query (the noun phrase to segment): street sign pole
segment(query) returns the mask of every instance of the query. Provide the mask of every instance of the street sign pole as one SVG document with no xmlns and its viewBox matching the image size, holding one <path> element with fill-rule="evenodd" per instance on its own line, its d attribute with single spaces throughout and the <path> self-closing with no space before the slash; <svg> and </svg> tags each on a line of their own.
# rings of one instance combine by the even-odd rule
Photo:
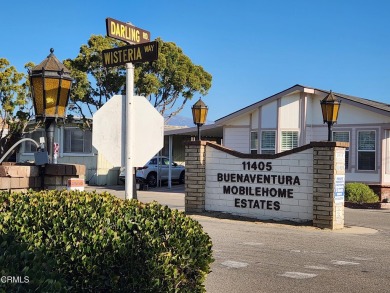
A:
<svg viewBox="0 0 390 293">
<path fill-rule="evenodd" d="M 134 167 L 136 167 L 137 160 L 134 155 L 135 149 L 135 141 L 136 135 L 134 125 L 134 67 L 133 63 L 151 62 L 158 59 L 158 41 L 150 42 L 150 32 L 144 30 L 136 27 L 128 23 L 121 22 L 111 18 L 106 18 L 106 24 L 107 36 L 126 42 L 131 45 L 104 50 L 102 51 L 103 67 L 110 67 L 126 65 L 126 100 L 125 141 L 125 192 L 125 199 L 137 199 L 136 191 L 133 187 L 135 176 L 133 178 Z"/>
<path fill-rule="evenodd" d="M 136 193 L 133 192 L 133 151 L 133 136 L 134 130 L 132 129 L 134 125 L 133 120 L 134 114 L 133 116 L 134 84 L 134 65 L 131 63 L 126 63 L 126 131 L 125 146 L 126 170 L 125 174 L 126 178 L 125 183 L 125 199 L 136 199 Z"/>
</svg>

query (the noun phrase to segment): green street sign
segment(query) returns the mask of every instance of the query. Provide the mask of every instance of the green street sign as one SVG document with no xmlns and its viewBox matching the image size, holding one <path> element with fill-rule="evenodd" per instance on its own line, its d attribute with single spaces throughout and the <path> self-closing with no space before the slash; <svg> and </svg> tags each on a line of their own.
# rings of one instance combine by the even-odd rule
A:
<svg viewBox="0 0 390 293">
<path fill-rule="evenodd" d="M 102 51 L 103 59 L 103 67 L 111 67 L 123 65 L 127 63 L 138 63 L 149 62 L 154 61 L 158 59 L 158 44 L 159 43 L 156 41 L 134 45 L 130 45 Z"/>
<path fill-rule="evenodd" d="M 136 44 L 150 42 L 150 32 L 139 28 L 127 23 L 122 22 L 111 18 L 106 18 L 106 26 L 107 36 L 123 41 L 130 44 Z"/>
</svg>

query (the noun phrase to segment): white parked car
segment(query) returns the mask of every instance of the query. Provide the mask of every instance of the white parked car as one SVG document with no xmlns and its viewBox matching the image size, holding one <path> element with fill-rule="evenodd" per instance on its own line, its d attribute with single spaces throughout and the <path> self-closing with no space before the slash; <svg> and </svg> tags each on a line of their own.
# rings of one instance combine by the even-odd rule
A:
<svg viewBox="0 0 390 293">
<path fill-rule="evenodd" d="M 147 186 L 153 187 L 157 185 L 158 180 L 167 181 L 169 173 L 169 165 L 170 163 L 168 158 L 164 156 L 155 156 L 143 167 L 137 168 L 136 174 L 136 178 L 142 178 Z M 177 181 L 182 185 L 185 181 L 185 167 L 174 162 L 173 161 L 171 169 L 171 178 L 173 181 Z M 120 180 L 125 181 L 125 167 L 121 167 L 119 176 Z"/>
</svg>

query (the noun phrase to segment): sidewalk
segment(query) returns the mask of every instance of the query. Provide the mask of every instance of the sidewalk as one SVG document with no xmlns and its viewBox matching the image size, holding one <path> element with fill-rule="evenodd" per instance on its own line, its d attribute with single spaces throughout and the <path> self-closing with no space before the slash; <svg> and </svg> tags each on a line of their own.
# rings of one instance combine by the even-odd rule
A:
<svg viewBox="0 0 390 293">
<path fill-rule="evenodd" d="M 145 203 L 156 201 L 163 205 L 167 205 L 169 207 L 181 211 L 185 211 L 184 206 L 185 198 L 184 200 L 185 185 L 172 185 L 171 190 L 166 186 L 155 188 L 151 188 L 146 191 L 137 191 L 138 200 Z M 203 218 L 213 218 L 216 222 L 225 221 L 235 221 L 260 223 L 272 226 L 281 227 L 285 225 L 283 222 L 264 221 L 252 219 L 248 219 L 241 217 L 218 212 L 206 212 L 202 215 L 194 215 L 193 217 L 199 220 Z M 107 192 L 116 196 L 121 199 L 125 199 L 125 185 L 119 185 L 115 186 L 86 186 L 85 191 L 96 191 L 98 193 Z M 346 224 L 342 230 L 323 230 L 329 232 L 341 234 L 374 234 L 378 232 L 376 229 L 358 226 L 356 225 Z M 298 225 L 299 229 L 304 230 L 305 228 L 309 230 L 316 229 L 310 226 L 304 226 Z M 345 209 L 346 219 L 353 210 L 346 208 Z M 285 226 L 292 228 L 296 226 L 292 223 Z"/>
</svg>

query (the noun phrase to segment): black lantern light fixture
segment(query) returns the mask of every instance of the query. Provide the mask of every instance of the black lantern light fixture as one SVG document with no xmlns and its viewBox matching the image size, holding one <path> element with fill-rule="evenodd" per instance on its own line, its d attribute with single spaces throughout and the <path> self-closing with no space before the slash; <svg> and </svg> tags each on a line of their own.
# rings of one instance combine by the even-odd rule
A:
<svg viewBox="0 0 390 293">
<path fill-rule="evenodd" d="M 193 122 L 197 125 L 198 131 L 198 140 L 201 140 L 200 129 L 200 128 L 206 121 L 208 111 L 208 107 L 205 104 L 200 98 L 192 107 Z"/>
<path fill-rule="evenodd" d="M 322 112 L 323 118 L 323 122 L 328 124 L 328 141 L 332 141 L 332 128 L 333 124 L 337 122 L 339 110 L 341 102 L 340 100 L 336 100 L 335 96 L 333 94 L 331 90 L 329 93 L 324 99 L 320 101 Z"/>
<path fill-rule="evenodd" d="M 54 133 L 55 126 L 57 121 L 64 121 L 72 83 L 72 79 L 70 75 L 70 71 L 58 60 L 54 54 L 54 49 L 50 49 L 50 55 L 38 65 L 32 68 L 29 72 L 31 90 L 34 106 L 36 121 L 43 121 L 45 124 L 47 150 L 49 155 L 49 163 L 53 163 L 53 155 Z"/>
</svg>

